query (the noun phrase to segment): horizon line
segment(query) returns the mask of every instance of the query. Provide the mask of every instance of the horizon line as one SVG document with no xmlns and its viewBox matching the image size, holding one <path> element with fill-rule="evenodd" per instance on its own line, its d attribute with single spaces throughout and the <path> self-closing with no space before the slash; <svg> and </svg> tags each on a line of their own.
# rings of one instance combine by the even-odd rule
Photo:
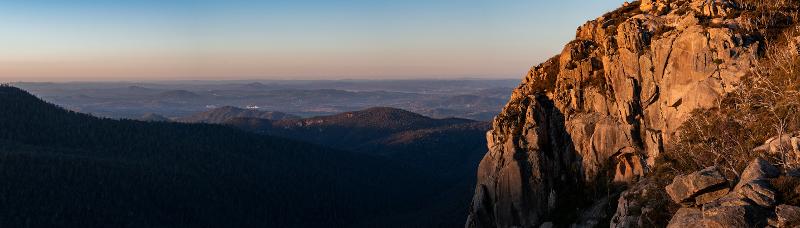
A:
<svg viewBox="0 0 800 228">
<path fill-rule="evenodd" d="M 153 83 L 176 82 L 235 82 L 286 81 L 457 81 L 461 80 L 472 81 L 508 80 L 522 80 L 518 77 L 514 78 L 510 77 L 459 77 L 455 78 L 443 77 L 421 77 L 419 78 L 382 78 L 378 79 L 366 78 L 347 78 L 325 79 L 288 79 L 284 78 L 274 79 L 162 79 L 133 80 L 127 79 L 93 80 L 89 79 L 85 80 L 36 80 L 30 81 L 20 80 L 6 81 L 4 82 L 0 80 L 0 82 L 13 84 L 16 83 Z"/>
</svg>

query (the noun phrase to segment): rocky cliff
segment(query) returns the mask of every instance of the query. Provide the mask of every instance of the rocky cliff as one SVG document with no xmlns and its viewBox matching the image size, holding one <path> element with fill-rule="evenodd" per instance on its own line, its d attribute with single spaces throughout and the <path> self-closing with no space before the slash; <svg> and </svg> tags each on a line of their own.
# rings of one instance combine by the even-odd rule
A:
<svg viewBox="0 0 800 228">
<path fill-rule="evenodd" d="M 795 172 L 782 175 L 780 169 L 761 159 L 752 160 L 744 170 L 737 184 L 730 183 L 714 166 L 686 175 L 679 175 L 665 188 L 671 199 L 682 206 L 669 221 L 667 228 L 706 227 L 800 227 L 800 207 L 787 204 L 796 202 L 780 202 L 783 201 L 794 201 L 792 196 L 798 193 L 798 183 L 800 179 Z"/>
<path fill-rule="evenodd" d="M 494 120 L 492 129 L 487 134 L 489 151 L 479 165 L 478 180 L 466 227 L 534 227 L 550 225 L 564 226 L 573 225 L 592 226 L 608 221 L 617 206 L 607 204 L 615 201 L 610 186 L 635 182 L 652 168 L 658 156 L 678 134 L 678 129 L 694 109 L 715 108 L 725 94 L 735 90 L 748 71 L 758 62 L 765 38 L 754 21 L 748 5 L 739 1 L 715 0 L 646 0 L 623 4 L 621 8 L 588 22 L 577 29 L 575 40 L 568 43 L 560 54 L 530 70 L 503 110 Z"/>
</svg>

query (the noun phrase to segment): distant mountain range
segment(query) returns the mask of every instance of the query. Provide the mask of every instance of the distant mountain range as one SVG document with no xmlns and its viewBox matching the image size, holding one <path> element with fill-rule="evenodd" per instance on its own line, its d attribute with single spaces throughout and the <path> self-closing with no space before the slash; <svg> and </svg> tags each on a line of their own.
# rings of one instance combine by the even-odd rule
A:
<svg viewBox="0 0 800 228">
<path fill-rule="evenodd" d="M 205 111 L 209 111 L 209 107 L 233 106 L 238 107 L 258 106 L 261 111 L 278 111 L 297 116 L 306 117 L 329 115 L 375 107 L 394 107 L 437 118 L 456 117 L 486 121 L 495 116 L 509 98 L 510 91 L 519 84 L 519 80 L 488 80 L 366 80 L 314 81 L 218 81 L 139 83 L 91 83 L 15 83 L 15 85 L 33 93 L 45 100 L 69 109 L 91 114 L 96 116 L 120 119 L 136 119 L 148 113 L 156 113 L 169 118 L 182 117 Z"/>
<path fill-rule="evenodd" d="M 154 96 L 155 99 L 174 99 L 178 100 L 197 99 L 202 97 L 202 96 L 198 94 L 185 90 L 171 90 L 169 91 L 161 92 Z M 148 90 L 143 90 L 146 91 Z"/>
</svg>

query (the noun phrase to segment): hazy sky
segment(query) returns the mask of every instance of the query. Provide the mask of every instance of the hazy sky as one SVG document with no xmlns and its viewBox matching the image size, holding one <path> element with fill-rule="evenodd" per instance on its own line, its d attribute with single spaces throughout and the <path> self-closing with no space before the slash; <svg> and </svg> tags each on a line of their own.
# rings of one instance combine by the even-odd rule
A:
<svg viewBox="0 0 800 228">
<path fill-rule="evenodd" d="M 216 79 L 306 79 L 455 78 L 472 77 L 517 78 L 530 67 L 559 52 L 564 44 L 573 38 L 577 26 L 621 5 L 622 0 L 370 0 L 171 0 L 8 0 L 0 3 L 0 81 L 149 80 Z"/>
</svg>

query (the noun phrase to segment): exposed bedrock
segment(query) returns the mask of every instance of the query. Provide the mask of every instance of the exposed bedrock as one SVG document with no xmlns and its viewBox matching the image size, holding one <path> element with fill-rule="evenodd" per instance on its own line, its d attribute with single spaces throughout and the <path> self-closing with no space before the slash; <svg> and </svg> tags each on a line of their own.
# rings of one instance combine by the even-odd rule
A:
<svg viewBox="0 0 800 228">
<path fill-rule="evenodd" d="M 493 128 L 487 134 L 489 151 L 480 164 L 477 187 L 466 227 L 537 227 L 544 223 L 567 226 L 609 194 L 606 190 L 609 183 L 625 184 L 635 182 L 653 166 L 655 158 L 676 135 L 677 130 L 694 109 L 715 107 L 726 93 L 731 92 L 758 58 L 761 42 L 748 32 L 738 26 L 742 19 L 730 16 L 739 10 L 735 4 L 718 0 L 671 1 L 652 0 L 627 4 L 615 11 L 588 22 L 577 29 L 575 40 L 567 44 L 560 54 L 530 70 L 503 110 L 493 121 Z"/>
</svg>

